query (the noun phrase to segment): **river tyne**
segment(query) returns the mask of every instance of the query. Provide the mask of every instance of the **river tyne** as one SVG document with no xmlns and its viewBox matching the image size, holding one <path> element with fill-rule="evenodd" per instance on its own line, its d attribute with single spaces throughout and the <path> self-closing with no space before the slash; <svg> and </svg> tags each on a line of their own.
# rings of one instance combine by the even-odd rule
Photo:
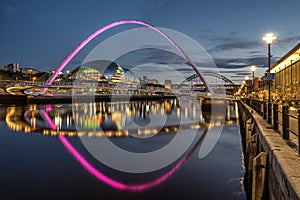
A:
<svg viewBox="0 0 300 200">
<path fill-rule="evenodd" d="M 242 146 L 239 127 L 237 107 L 234 102 L 228 103 L 224 113 L 214 113 L 213 118 L 210 111 L 203 111 L 197 102 L 185 102 L 173 99 L 156 101 L 107 102 L 91 103 L 55 104 L 28 105 L 24 106 L 10 105 L 0 105 L 0 177 L 1 199 L 167 199 L 232 199 L 241 200 L 246 198 L 243 186 L 244 168 Z M 188 137 L 194 135 L 188 147 L 174 146 L 174 150 L 183 151 L 176 158 L 167 146 L 176 145 L 175 141 L 178 134 Z M 99 154 L 89 147 L 95 144 L 101 145 Z M 126 152 L 131 155 L 139 155 L 138 159 L 133 162 L 127 156 Z M 105 139 L 113 147 L 107 148 L 100 142 Z M 121 149 L 124 154 L 117 155 L 114 149 Z M 164 149 L 169 152 L 158 155 Z"/>
</svg>

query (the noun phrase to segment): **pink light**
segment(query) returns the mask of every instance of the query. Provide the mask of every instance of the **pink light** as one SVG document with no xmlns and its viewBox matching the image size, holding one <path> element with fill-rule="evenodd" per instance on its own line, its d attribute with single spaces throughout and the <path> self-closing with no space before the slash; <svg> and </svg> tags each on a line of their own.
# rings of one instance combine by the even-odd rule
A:
<svg viewBox="0 0 300 200">
<path fill-rule="evenodd" d="M 147 183 L 137 184 L 125 184 L 108 177 L 101 172 L 96 169 L 72 146 L 64 136 L 60 134 L 59 138 L 62 143 L 71 154 L 87 171 L 98 179 L 106 184 L 111 186 L 114 188 L 121 190 L 134 191 L 136 192 L 146 190 L 158 185 L 164 182 L 179 169 L 192 154 L 205 137 L 205 136 L 207 132 L 207 128 L 199 140 L 186 156 L 185 156 L 169 171 L 165 174 L 154 180 Z M 42 111 L 48 124 L 50 125 L 53 130 L 57 130 L 55 125 L 51 119 L 48 114 Z"/>
<path fill-rule="evenodd" d="M 47 113 L 48 112 L 51 112 L 52 110 L 52 105 L 51 104 L 47 104 L 45 109 Z"/>
<path fill-rule="evenodd" d="M 59 135 L 59 138 L 62 143 L 66 148 L 75 158 L 87 171 L 101 181 L 117 189 L 123 190 L 134 191 L 141 191 L 149 189 L 160 184 L 166 180 L 180 168 L 190 155 L 191 154 L 189 154 L 182 159 L 179 163 L 177 163 L 175 167 L 162 176 L 158 178 L 153 181 L 147 183 L 128 185 L 130 184 L 125 184 L 121 182 L 117 181 L 106 176 L 102 173 L 93 167 L 68 141 L 63 135 Z"/>
<path fill-rule="evenodd" d="M 57 128 L 55 124 L 50 117 L 46 112 L 42 112 L 42 113 L 44 116 L 46 120 L 50 127 L 54 130 L 56 130 L 56 128 Z"/>
<path fill-rule="evenodd" d="M 84 40 L 66 57 L 56 70 L 54 74 L 49 79 L 47 84 L 52 84 L 56 78 L 63 69 L 78 52 L 88 43 L 94 38 L 103 32 L 111 28 L 124 24 L 137 24 L 142 25 L 146 27 L 148 27 L 157 32 L 169 41 L 179 52 L 183 57 L 190 65 L 194 70 L 201 80 L 205 85 L 208 91 L 212 93 L 212 91 L 195 66 L 192 62 L 180 47 L 169 37 L 164 33 L 155 27 L 147 23 L 135 20 L 121 20 L 123 21 L 114 22 L 103 27 L 99 29 Z M 48 88 L 44 88 L 42 91 L 42 95 L 46 92 Z"/>
</svg>

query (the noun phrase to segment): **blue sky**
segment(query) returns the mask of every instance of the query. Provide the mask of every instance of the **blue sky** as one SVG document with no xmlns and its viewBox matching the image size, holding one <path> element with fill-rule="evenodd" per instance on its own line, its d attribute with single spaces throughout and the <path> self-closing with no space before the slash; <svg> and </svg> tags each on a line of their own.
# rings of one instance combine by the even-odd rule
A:
<svg viewBox="0 0 300 200">
<path fill-rule="evenodd" d="M 244 79 L 245 75 L 250 75 L 249 65 L 258 65 L 257 75 L 262 76 L 267 67 L 267 46 L 262 40 L 263 35 L 268 32 L 276 33 L 277 39 L 272 46 L 273 62 L 281 57 L 300 41 L 299 11 L 300 5 L 300 0 L 219 0 L 191 1 L 161 0 L 91 1 L 62 0 L 58 1 L 35 1 L 29 0 L 25 1 L 3 0 L 0 3 L 0 23 L 1 27 L 0 38 L 0 66 L 19 61 L 21 67 L 31 67 L 43 70 L 55 69 L 70 52 L 85 38 L 99 28 L 112 22 L 125 19 L 134 19 L 144 21 L 155 26 L 171 29 L 184 33 L 200 43 L 210 54 L 223 74 L 229 78 L 236 81 Z M 123 30 L 119 28 L 104 34 L 93 41 L 94 44 Z M 89 50 L 88 46 L 82 53 Z M 75 58 L 74 63 L 79 59 Z"/>
</svg>

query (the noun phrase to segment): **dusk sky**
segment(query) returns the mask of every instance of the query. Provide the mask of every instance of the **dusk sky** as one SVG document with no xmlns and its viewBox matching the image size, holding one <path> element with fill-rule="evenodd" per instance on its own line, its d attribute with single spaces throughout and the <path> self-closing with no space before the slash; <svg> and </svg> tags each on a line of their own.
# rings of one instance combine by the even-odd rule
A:
<svg viewBox="0 0 300 200">
<path fill-rule="evenodd" d="M 210 54 L 222 74 L 235 81 L 242 81 L 246 75 L 250 75 L 250 65 L 258 65 L 256 75 L 261 77 L 267 68 L 267 46 L 262 39 L 265 33 L 272 32 L 276 35 L 277 39 L 272 45 L 273 63 L 285 54 L 300 41 L 299 11 L 300 5 L 300 0 L 227 0 L 185 1 L 161 0 L 91 1 L 62 0 L 58 1 L 35 1 L 29 0 L 25 1 L 3 0 L 0 3 L 0 22 L 1 28 L 0 39 L 1 43 L 0 54 L 0 66 L 15 62 L 20 63 L 20 67 L 31 67 L 47 71 L 55 69 L 70 52 L 84 39 L 99 28 L 112 22 L 127 19 L 133 19 L 143 21 L 157 27 L 163 27 L 181 32 L 189 36 L 201 44 Z M 94 44 L 116 33 L 122 29 L 116 29 L 96 39 Z M 75 59 L 73 68 L 77 67 Z"/>
</svg>

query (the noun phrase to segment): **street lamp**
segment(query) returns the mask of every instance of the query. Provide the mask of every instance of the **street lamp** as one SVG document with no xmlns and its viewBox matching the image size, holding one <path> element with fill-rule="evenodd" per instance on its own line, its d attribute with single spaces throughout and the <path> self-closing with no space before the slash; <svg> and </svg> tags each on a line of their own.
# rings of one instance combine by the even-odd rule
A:
<svg viewBox="0 0 300 200">
<path fill-rule="evenodd" d="M 29 82 L 31 82 L 31 79 L 32 69 L 29 70 L 30 74 Z"/>
<path fill-rule="evenodd" d="M 256 69 L 256 67 L 257 66 L 253 65 L 251 67 L 250 65 L 251 72 L 252 70 L 252 86 L 254 90 L 254 73 Z"/>
<path fill-rule="evenodd" d="M 245 80 L 243 81 L 244 87 L 244 91 L 247 95 L 248 91 L 248 84 L 249 76 L 245 76 Z"/>
<path fill-rule="evenodd" d="M 268 73 L 270 73 L 270 59 L 272 55 L 271 54 L 270 48 L 273 40 L 276 39 L 276 38 L 273 33 L 268 33 L 262 38 L 267 42 L 268 48 Z M 271 124 L 271 84 L 270 80 L 267 80 L 268 84 L 268 123 Z"/>
</svg>

